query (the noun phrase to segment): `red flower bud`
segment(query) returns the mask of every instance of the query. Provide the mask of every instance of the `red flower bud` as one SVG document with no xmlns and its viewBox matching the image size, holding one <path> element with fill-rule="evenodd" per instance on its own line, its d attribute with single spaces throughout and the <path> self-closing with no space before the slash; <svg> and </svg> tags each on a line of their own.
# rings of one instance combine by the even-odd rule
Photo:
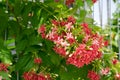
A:
<svg viewBox="0 0 120 80">
<path fill-rule="evenodd" d="M 34 63 L 39 64 L 42 62 L 41 58 L 35 58 L 34 61 Z"/>
<path fill-rule="evenodd" d="M 113 59 L 112 62 L 115 66 L 118 62 L 118 60 L 117 59 Z"/>
<path fill-rule="evenodd" d="M 105 41 L 104 44 L 104 46 L 108 46 L 109 42 L 107 41 Z"/>
<path fill-rule="evenodd" d="M 45 25 L 41 25 L 38 29 L 38 33 L 40 34 L 41 32 L 42 34 L 45 33 L 46 29 Z"/>
</svg>

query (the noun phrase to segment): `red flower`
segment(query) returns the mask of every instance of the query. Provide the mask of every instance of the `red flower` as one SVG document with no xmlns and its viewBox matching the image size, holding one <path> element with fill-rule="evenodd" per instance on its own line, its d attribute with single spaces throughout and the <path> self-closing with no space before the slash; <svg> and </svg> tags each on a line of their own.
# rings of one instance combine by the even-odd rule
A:
<svg viewBox="0 0 120 80">
<path fill-rule="evenodd" d="M 66 0 L 65 4 L 68 6 L 69 6 L 75 2 L 75 0 Z"/>
<path fill-rule="evenodd" d="M 97 50 L 96 58 L 101 58 L 102 56 L 102 52 L 98 51 Z"/>
<path fill-rule="evenodd" d="M 34 63 L 38 64 L 42 63 L 42 62 L 41 58 L 35 58 L 34 61 Z"/>
<path fill-rule="evenodd" d="M 9 71 L 7 69 L 8 67 L 9 66 L 3 63 L 0 63 L 0 71 L 7 71 L 5 72 Z"/>
<path fill-rule="evenodd" d="M 31 80 L 38 80 L 38 75 L 35 73 L 31 73 L 32 77 Z"/>
<path fill-rule="evenodd" d="M 81 26 L 85 28 L 88 28 L 88 24 L 86 23 L 82 23 Z"/>
<path fill-rule="evenodd" d="M 75 39 L 73 35 L 71 34 L 73 33 L 66 33 L 66 38 L 70 44 L 74 43 L 75 41 Z"/>
<path fill-rule="evenodd" d="M 113 59 L 112 62 L 115 66 L 118 62 L 118 60 L 117 59 Z"/>
<path fill-rule="evenodd" d="M 93 47 L 95 46 L 99 48 L 103 47 L 103 43 L 104 45 L 103 41 L 104 41 L 102 36 L 100 36 L 97 34 L 92 34 L 91 39 L 92 39 L 92 43 Z"/>
<path fill-rule="evenodd" d="M 107 75 L 109 72 L 110 70 L 111 69 L 107 67 L 107 68 L 102 69 L 101 72 L 103 75 Z"/>
<path fill-rule="evenodd" d="M 62 56 L 66 56 L 66 50 L 64 48 L 60 47 L 54 47 L 53 49 L 54 51 Z"/>
<path fill-rule="evenodd" d="M 88 73 L 87 77 L 91 80 L 100 80 L 100 74 L 99 76 L 96 72 L 92 71 L 88 71 Z"/>
<path fill-rule="evenodd" d="M 42 34 L 45 33 L 46 29 L 45 25 L 41 25 L 38 29 L 38 33 L 40 34 L 41 32 Z"/>
<path fill-rule="evenodd" d="M 41 74 L 38 75 L 38 80 L 49 80 L 45 78 L 45 75 Z"/>
<path fill-rule="evenodd" d="M 73 16 L 69 16 L 67 20 L 68 22 L 72 22 L 73 24 L 77 21 L 76 20 Z"/>
<path fill-rule="evenodd" d="M 104 46 L 108 46 L 109 42 L 107 41 L 105 41 L 104 44 Z"/>
<path fill-rule="evenodd" d="M 37 74 L 33 72 L 25 72 L 23 75 L 24 80 L 51 80 L 50 74 L 49 76 L 47 75 L 41 74 L 43 73 Z"/>
<path fill-rule="evenodd" d="M 80 55 L 76 55 L 74 54 L 76 53 L 72 54 L 72 57 L 70 54 L 69 58 L 68 58 L 66 63 L 69 64 L 75 65 L 75 66 L 79 68 L 85 65 L 84 64 L 81 60 L 80 57 Z"/>
<path fill-rule="evenodd" d="M 26 72 L 23 74 L 23 78 L 26 80 L 32 80 L 33 74 L 32 72 Z"/>
<path fill-rule="evenodd" d="M 84 43 L 88 42 L 89 39 L 90 41 L 90 36 L 88 35 L 86 35 L 82 41 Z"/>
<path fill-rule="evenodd" d="M 89 28 L 87 23 L 83 23 L 80 25 L 84 28 L 83 29 L 87 35 L 91 34 L 91 29 Z"/>
<path fill-rule="evenodd" d="M 65 26 L 66 23 L 67 25 L 67 22 L 63 21 L 61 22 L 60 23 L 61 26 Z"/>
<path fill-rule="evenodd" d="M 46 37 L 48 37 L 46 38 L 52 41 L 58 40 L 59 36 L 57 32 L 57 28 L 53 28 L 51 32 L 48 33 Z"/>
<path fill-rule="evenodd" d="M 98 1 L 96 0 L 92 0 L 93 3 L 96 3 Z"/>
<path fill-rule="evenodd" d="M 59 22 L 57 20 L 53 20 L 51 21 L 53 25 L 58 26 L 59 24 Z"/>
<path fill-rule="evenodd" d="M 46 38 L 46 34 L 45 33 L 41 33 L 41 37 L 44 38 Z"/>
<path fill-rule="evenodd" d="M 120 80 L 120 73 L 117 73 L 115 76 L 115 80 Z"/>
<path fill-rule="evenodd" d="M 68 41 L 71 45 L 72 44 L 75 42 L 75 39 L 73 38 L 69 38 Z"/>
<path fill-rule="evenodd" d="M 72 22 L 70 22 L 65 25 L 65 26 L 68 31 L 70 31 L 73 27 Z"/>
</svg>

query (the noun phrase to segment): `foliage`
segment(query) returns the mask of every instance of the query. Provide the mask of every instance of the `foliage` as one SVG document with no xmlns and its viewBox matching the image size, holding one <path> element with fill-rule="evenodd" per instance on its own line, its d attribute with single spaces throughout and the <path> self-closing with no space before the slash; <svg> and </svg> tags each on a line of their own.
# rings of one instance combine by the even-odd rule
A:
<svg viewBox="0 0 120 80">
<path fill-rule="evenodd" d="M 2 79 L 11 80 L 17 80 L 15 79 L 23 80 L 32 80 L 45 80 L 83 80 L 89 80 L 89 78 L 92 80 L 90 73 L 94 76 L 99 75 L 101 79 L 101 80 L 105 80 L 107 79 L 111 80 L 119 78 L 120 80 L 120 73 L 119 69 L 120 67 L 120 63 L 116 58 L 116 54 L 112 52 L 113 53 L 111 54 L 104 54 L 107 53 L 111 53 L 110 49 L 109 51 L 106 47 L 100 47 L 98 51 L 100 51 L 104 53 L 100 59 L 96 58 L 93 60 L 91 60 L 89 64 L 81 66 L 80 68 L 76 67 L 76 65 L 72 64 L 66 64 L 66 61 L 67 57 L 58 55 L 58 52 L 54 51 L 53 48 L 56 44 L 52 41 L 48 39 L 44 39 L 44 36 L 40 36 L 41 32 L 38 31 L 42 24 L 47 25 L 47 31 L 45 31 L 47 35 L 52 28 L 53 24 L 50 23 L 51 20 L 62 21 L 62 19 L 67 20 L 68 16 L 74 16 L 76 21 L 75 22 L 74 26 L 76 26 L 76 27 L 72 32 L 76 37 L 77 35 L 77 42 L 81 44 L 86 35 L 87 34 L 89 34 L 89 30 L 88 25 L 86 29 L 82 29 L 82 26 L 84 27 L 88 24 L 92 33 L 94 34 L 97 33 L 98 35 L 101 33 L 101 29 L 95 25 L 93 25 L 93 19 L 90 18 L 86 16 L 87 14 L 92 12 L 90 8 L 90 10 L 85 10 L 84 8 L 84 4 L 85 2 L 82 0 L 70 0 L 70 3 L 66 1 L 64 5 L 64 0 L 44 0 L 44 3 L 37 0 L 33 1 L 25 0 L 2 0 L 0 3 L 0 78 Z M 97 0 L 86 0 L 86 4 L 87 4 L 91 7 L 96 1 Z M 71 52 L 75 51 L 76 47 L 76 43 L 74 44 L 72 48 L 71 45 L 68 50 Z M 93 39 L 91 38 L 86 41 L 85 45 L 90 46 Z M 62 33 L 60 32 L 65 30 L 65 28 L 60 28 L 58 32 L 61 34 Z M 72 17 L 72 23 L 74 23 L 74 19 Z M 101 73 L 101 69 L 105 73 L 103 74 Z M 83 32 L 80 35 L 79 31 Z M 85 23 L 87 23 L 83 25 L 79 24 Z M 104 39 L 101 45 L 103 45 Z M 88 29 L 88 33 L 85 33 L 84 32 L 87 32 Z M 44 31 L 44 28 L 43 29 L 42 31 Z M 71 23 L 71 18 L 70 21 Z M 88 75 L 89 72 L 89 77 Z"/>
<path fill-rule="evenodd" d="M 120 4 L 117 4 L 117 6 L 116 10 L 113 15 L 113 19 L 109 22 L 111 22 L 109 26 L 108 24 L 105 28 L 104 30 L 103 28 L 104 32 L 103 34 L 106 36 L 106 39 L 110 39 L 111 37 L 111 43 L 109 40 L 109 44 L 110 42 L 112 46 L 112 51 L 117 52 L 115 53 L 119 53 L 119 44 L 120 34 L 119 29 L 120 31 L 118 20 L 119 22 L 120 14 L 120 9 L 119 11 L 120 7 Z"/>
</svg>

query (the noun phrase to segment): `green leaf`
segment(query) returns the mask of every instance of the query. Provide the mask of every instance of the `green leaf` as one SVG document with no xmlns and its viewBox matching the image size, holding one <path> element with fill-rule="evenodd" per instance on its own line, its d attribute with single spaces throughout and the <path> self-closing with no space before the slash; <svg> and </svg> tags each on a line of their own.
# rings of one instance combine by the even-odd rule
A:
<svg viewBox="0 0 120 80">
<path fill-rule="evenodd" d="M 33 68 L 34 64 L 35 66 L 34 62 L 34 58 L 31 58 L 28 62 L 24 68 L 24 71 L 28 71 Z"/>
<path fill-rule="evenodd" d="M 101 32 L 102 32 L 102 29 L 100 27 L 93 25 L 88 26 L 93 30 L 91 31 L 96 33 L 96 31 Z"/>
<path fill-rule="evenodd" d="M 5 10 L 1 10 L 3 11 L 2 13 L 0 9 L 0 24 L 1 22 L 0 27 L 0 32 L 2 32 L 8 28 L 8 15 L 9 14 L 5 13 Z"/>
<path fill-rule="evenodd" d="M 32 58 L 33 57 L 29 54 L 25 55 L 24 54 L 21 58 L 20 56 L 20 60 L 19 58 L 16 64 L 15 67 L 15 68 L 17 71 L 21 70 L 25 69 L 24 68 Z"/>
<path fill-rule="evenodd" d="M 88 70 L 92 68 L 92 66 L 90 65 L 85 66 L 81 68 L 78 68 L 72 65 L 68 65 L 66 66 L 61 66 L 60 72 L 60 76 L 61 80 L 78 80 L 78 78 L 88 80 L 88 78 L 86 77 L 88 73 Z M 82 73 L 83 72 L 85 73 Z"/>
<path fill-rule="evenodd" d="M 81 22 L 85 21 L 84 18 L 85 20 L 86 14 L 87 13 L 84 9 L 80 9 L 80 11 L 78 15 L 77 16 L 77 21 Z"/>
<path fill-rule="evenodd" d="M 10 39 L 6 41 L 7 49 L 14 49 L 15 47 L 15 39 Z"/>
<path fill-rule="evenodd" d="M 9 33 L 8 33 L 10 37 L 15 38 L 19 33 L 20 35 L 20 32 L 21 28 L 20 23 L 16 22 L 18 21 L 11 20 L 7 23 L 9 23 Z"/>
<path fill-rule="evenodd" d="M 33 18 L 32 16 L 30 20 L 32 24 L 32 26 L 36 28 L 37 27 L 38 28 L 41 18 L 40 16 L 41 16 L 42 9 L 39 7 L 34 7 L 33 11 L 34 9 L 34 13 Z"/>
<path fill-rule="evenodd" d="M 80 35 L 81 30 L 82 31 L 80 27 L 78 28 L 76 28 L 71 32 L 76 36 Z"/>
<path fill-rule="evenodd" d="M 9 74 L 6 72 L 0 71 L 0 76 L 2 76 L 2 79 L 11 80 L 9 77 Z"/>
<path fill-rule="evenodd" d="M 28 16 L 31 11 L 32 5 L 32 3 L 30 2 L 28 3 L 26 3 L 26 4 L 21 12 L 23 13 L 21 13 L 22 15 L 22 20 L 23 18 L 22 23 L 25 27 L 28 27 L 29 16 Z"/>
<path fill-rule="evenodd" d="M 50 57 L 51 61 L 54 65 L 59 66 L 62 58 L 60 58 L 62 57 L 55 53 L 50 53 L 51 56 Z"/>
<path fill-rule="evenodd" d="M 6 50 L 1 50 L 0 53 L 0 57 L 1 61 L 7 64 L 12 64 L 12 56 L 10 51 Z"/>
<path fill-rule="evenodd" d="M 86 17 L 85 20 L 85 22 L 89 23 L 93 23 L 93 19 L 91 18 Z"/>
<path fill-rule="evenodd" d="M 16 16 L 20 16 L 23 8 L 24 8 L 25 4 L 20 0 L 16 0 L 18 1 L 15 1 L 14 12 L 14 13 Z"/>
<path fill-rule="evenodd" d="M 84 2 L 81 0 L 80 1 L 78 0 L 75 1 L 77 5 L 77 6 L 81 7 L 79 6 L 84 6 Z"/>
<path fill-rule="evenodd" d="M 24 50 L 26 47 L 28 43 L 27 39 L 24 39 L 16 43 L 16 50 L 19 51 Z"/>
<path fill-rule="evenodd" d="M 4 40 L 0 38 L 0 49 L 4 48 Z"/>
<path fill-rule="evenodd" d="M 82 41 L 84 37 L 83 35 L 79 35 L 77 38 L 78 42 L 81 43 L 82 43 Z"/>
<path fill-rule="evenodd" d="M 44 51 L 39 51 L 38 53 L 38 57 L 41 57 L 42 59 L 42 66 L 47 67 L 49 67 L 52 66 L 50 67 L 54 66 L 52 62 L 51 63 L 51 59 L 49 53 L 43 52 Z"/>
</svg>

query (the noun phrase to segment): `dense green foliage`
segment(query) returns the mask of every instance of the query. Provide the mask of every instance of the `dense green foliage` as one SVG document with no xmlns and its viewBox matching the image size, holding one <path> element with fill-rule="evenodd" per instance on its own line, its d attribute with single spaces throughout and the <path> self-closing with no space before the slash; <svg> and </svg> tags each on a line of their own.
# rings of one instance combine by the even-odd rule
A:
<svg viewBox="0 0 120 80">
<path fill-rule="evenodd" d="M 0 62 L 10 65 L 8 67 L 8 72 L 2 71 L 0 71 L 0 75 L 3 79 L 10 80 L 15 80 L 19 77 L 19 80 L 23 80 L 23 73 L 26 72 L 30 71 L 34 71 L 37 73 L 41 73 L 50 74 L 53 80 L 88 80 L 87 76 L 88 70 L 94 69 L 96 72 L 100 72 L 100 68 L 101 69 L 105 67 L 110 67 L 112 72 L 108 75 L 100 78 L 104 78 L 100 80 L 107 80 L 105 79 L 113 80 L 114 76 L 114 74 L 119 73 L 120 64 L 115 65 L 115 66 L 111 64 L 110 60 L 117 57 L 115 53 L 109 55 L 105 54 L 101 60 L 97 60 L 88 65 L 81 68 L 78 68 L 72 65 L 67 65 L 64 58 L 55 53 L 56 52 L 52 49 L 54 45 L 51 41 L 44 39 L 39 35 L 37 31 L 40 25 L 46 23 L 50 23 L 48 22 L 52 19 L 58 19 L 62 18 L 67 17 L 71 15 L 75 17 L 78 23 L 87 22 L 90 26 L 91 27 L 93 32 L 99 31 L 97 32 L 100 33 L 103 31 L 100 28 L 95 25 L 93 25 L 93 19 L 90 18 L 85 15 L 92 13 L 91 8 L 93 4 L 91 0 L 86 0 L 86 2 L 91 10 L 88 10 L 84 9 L 84 2 L 81 0 L 77 0 L 73 3 L 74 7 L 69 7 L 64 4 L 64 0 L 60 0 L 59 2 L 55 2 L 54 0 L 44 0 L 44 3 L 40 2 L 37 0 L 35 2 L 26 0 L 2 0 L 0 3 Z M 39 57 L 42 59 L 42 64 L 38 65 L 34 64 L 34 59 Z M 112 52 L 105 48 L 104 47 L 103 52 L 104 53 L 110 53 Z"/>
</svg>

